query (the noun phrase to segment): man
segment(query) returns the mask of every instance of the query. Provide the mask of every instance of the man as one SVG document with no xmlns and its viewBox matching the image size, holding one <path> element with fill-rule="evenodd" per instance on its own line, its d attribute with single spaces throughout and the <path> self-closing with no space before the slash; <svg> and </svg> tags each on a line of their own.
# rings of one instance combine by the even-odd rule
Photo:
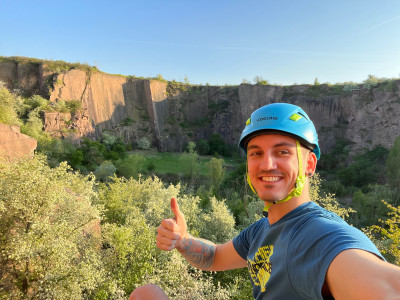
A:
<svg viewBox="0 0 400 300">
<path fill-rule="evenodd" d="M 157 245 L 160 249 L 169 251 L 176 248 L 192 265 L 202 270 L 219 271 L 237 268 L 248 267 L 253 288 L 253 297 L 259 299 L 400 299 L 400 268 L 386 262 L 371 241 L 357 229 L 349 225 L 336 215 L 320 207 L 309 199 L 309 179 L 315 171 L 320 152 L 316 130 L 308 115 L 299 107 L 284 103 L 275 103 L 260 108 L 253 113 L 242 133 L 239 145 L 247 153 L 248 181 L 253 190 L 265 204 L 264 213 L 266 217 L 252 224 L 232 240 L 224 244 L 216 245 L 211 242 L 190 236 L 187 231 L 185 219 L 175 199 L 171 199 L 171 208 L 175 218 L 163 220 L 158 230 Z M 153 285 L 140 288 L 132 293 L 131 299 L 168 299 L 161 289 Z"/>
</svg>

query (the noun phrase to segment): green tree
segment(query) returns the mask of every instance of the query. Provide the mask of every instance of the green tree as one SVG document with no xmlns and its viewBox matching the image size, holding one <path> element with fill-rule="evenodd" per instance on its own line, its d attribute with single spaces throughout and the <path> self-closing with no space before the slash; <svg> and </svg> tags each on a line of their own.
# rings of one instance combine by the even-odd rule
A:
<svg viewBox="0 0 400 300">
<path fill-rule="evenodd" d="M 224 177 L 225 171 L 224 166 L 223 168 L 224 161 L 223 159 L 219 159 L 214 157 L 207 163 L 208 174 L 210 183 L 210 185 L 215 195 L 219 195 L 219 190 Z"/>
<path fill-rule="evenodd" d="M 391 205 L 384 200 L 382 202 L 390 211 L 387 216 L 389 217 L 385 220 L 380 219 L 379 222 L 383 226 L 374 225 L 367 229 L 369 233 L 375 235 L 375 242 L 378 246 L 379 249 L 388 261 L 397 265 L 400 266 L 400 207 L 395 207 Z"/>
<path fill-rule="evenodd" d="M 103 181 L 108 181 L 111 176 L 116 172 L 116 168 L 112 162 L 110 161 L 105 161 L 99 166 L 98 166 L 94 172 L 94 174 L 98 180 Z"/>
<path fill-rule="evenodd" d="M 240 278 L 224 277 L 222 273 L 218 283 L 213 282 L 213 273 L 200 271 L 190 266 L 180 254 L 176 251 L 167 252 L 158 250 L 155 244 L 155 236 L 160 220 L 171 217 L 170 200 L 173 196 L 178 199 L 181 211 L 185 214 L 189 232 L 193 235 L 208 238 L 215 238 L 219 241 L 226 241 L 232 238 L 235 233 L 233 217 L 224 203 L 213 199 L 209 208 L 203 213 L 199 206 L 200 198 L 182 194 L 180 185 L 166 185 L 156 177 L 144 179 L 128 179 L 114 177 L 112 181 L 107 184 L 101 184 L 99 190 L 99 201 L 105 208 L 103 221 L 105 248 L 103 260 L 114 282 L 118 282 L 127 295 L 133 288 L 146 283 L 154 283 L 160 285 L 169 296 L 174 299 L 235 299 L 231 297 L 230 287 L 233 282 L 241 282 Z"/>
<path fill-rule="evenodd" d="M 189 175 L 192 184 L 194 183 L 197 178 L 199 174 L 200 170 L 199 156 L 195 149 L 196 144 L 193 142 L 189 142 L 187 150 L 189 150 L 188 151 L 181 154 L 179 159 L 182 164 L 183 164 L 185 171 L 186 174 Z"/>
<path fill-rule="evenodd" d="M 268 81 L 264 79 L 260 76 L 258 76 L 258 75 L 254 77 L 253 81 L 255 84 L 262 85 L 268 85 L 269 83 Z"/>
<path fill-rule="evenodd" d="M 70 168 L 64 163 L 53 169 L 49 168 L 45 157 L 35 156 L 34 158 L 10 163 L 0 162 L 0 273 L 1 279 L 0 298 L 4 297 L 14 299 L 80 299 L 84 291 L 88 295 L 95 290 L 99 282 L 105 280 L 105 275 L 101 260 L 96 250 L 100 245 L 99 227 L 100 217 L 100 210 L 91 204 L 95 200 L 96 195 L 93 190 L 93 179 L 70 172 Z"/>
<path fill-rule="evenodd" d="M 393 147 L 390 150 L 387 159 L 386 164 L 386 168 L 387 176 L 390 186 L 398 191 L 399 191 L 400 183 L 400 136 L 399 136 L 395 139 Z"/>
<path fill-rule="evenodd" d="M 353 207 L 357 212 L 357 213 L 352 220 L 352 223 L 359 228 L 360 228 L 377 224 L 378 219 L 385 218 L 389 211 L 388 207 L 381 202 L 382 198 L 391 203 L 394 196 L 394 194 L 387 185 L 381 185 L 375 184 L 368 186 L 368 191 L 364 192 L 360 190 L 356 191 L 353 196 Z"/>
<path fill-rule="evenodd" d="M 125 178 L 129 178 L 131 177 L 136 179 L 138 178 L 140 173 L 143 171 L 145 166 L 146 160 L 144 156 L 139 154 L 133 154 L 124 159 L 121 159 L 115 162 L 115 166 L 117 167 L 118 174 L 125 177 Z"/>
<path fill-rule="evenodd" d="M 224 156 L 230 156 L 231 153 L 230 152 L 229 148 L 226 143 L 223 139 L 221 135 L 217 133 L 213 133 L 215 134 L 212 134 L 209 140 L 210 154 L 218 154 Z"/>
<path fill-rule="evenodd" d="M 314 201 L 324 208 L 335 213 L 343 219 L 345 220 L 349 218 L 351 214 L 355 212 L 351 207 L 346 208 L 341 206 L 335 198 L 335 195 L 329 193 L 327 194 L 320 193 L 321 179 L 318 173 L 315 173 L 310 179 L 310 197 L 312 201 Z"/>
<path fill-rule="evenodd" d="M 201 155 L 206 155 L 210 153 L 210 147 L 208 143 L 204 139 L 200 139 L 196 144 L 196 148 L 198 153 Z"/>
<path fill-rule="evenodd" d="M 149 149 L 151 145 L 150 141 L 147 137 L 143 137 L 139 139 L 137 143 L 138 148 L 143 150 L 147 150 Z"/>
</svg>

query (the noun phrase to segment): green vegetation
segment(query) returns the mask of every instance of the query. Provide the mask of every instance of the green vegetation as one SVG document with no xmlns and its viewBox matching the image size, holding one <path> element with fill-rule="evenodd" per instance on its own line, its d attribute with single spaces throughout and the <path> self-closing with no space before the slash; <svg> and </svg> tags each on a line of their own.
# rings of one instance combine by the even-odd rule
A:
<svg viewBox="0 0 400 300">
<path fill-rule="evenodd" d="M 76 69 L 82 70 L 89 74 L 100 71 L 95 66 L 91 66 L 87 64 L 77 63 L 68 63 L 64 61 L 59 60 L 53 61 L 55 60 L 50 60 L 40 59 L 25 57 L 18 56 L 8 57 L 0 56 L 0 62 L 12 62 L 20 64 L 33 64 L 42 65 L 46 70 L 58 73 L 64 72 L 69 70 Z"/>
<path fill-rule="evenodd" d="M 221 101 L 217 103 L 212 103 L 208 105 L 208 107 L 210 110 L 210 114 L 214 115 L 217 113 L 222 113 L 226 112 L 228 107 L 229 107 L 230 102 L 228 101 Z"/>
<path fill-rule="evenodd" d="M 264 79 L 260 76 L 256 75 L 258 76 L 255 76 L 253 80 L 254 84 L 259 85 L 269 85 L 269 82 L 268 81 Z"/>
<path fill-rule="evenodd" d="M 150 282 L 158 284 L 174 299 L 251 299 L 251 290 L 246 269 L 223 272 L 202 272 L 190 267 L 177 251 L 168 252 L 158 251 L 154 242 L 159 221 L 170 216 L 169 202 L 172 197 L 176 197 L 186 217 L 191 234 L 218 242 L 226 242 L 239 231 L 261 217 L 263 204 L 252 192 L 246 182 L 246 164 L 243 158 L 234 157 L 237 150 L 227 145 L 219 134 L 214 134 L 207 140 L 199 140 L 196 144 L 191 141 L 184 153 L 160 153 L 151 149 L 150 141 L 145 135 L 132 147 L 123 143 L 121 139 L 104 132 L 98 141 L 83 139 L 79 146 L 67 140 L 59 140 L 49 137 L 43 130 L 42 116 L 44 112 L 54 110 L 71 112 L 81 109 L 78 102 L 62 101 L 56 106 L 38 95 L 26 98 L 12 94 L 6 89 L 0 86 L 0 122 L 21 126 L 21 131 L 39 140 L 38 154 L 32 159 L 10 162 L 0 162 L 0 298 L 48 299 L 124 299 L 137 286 Z M 369 234 L 389 262 L 400 264 L 400 212 L 399 171 L 400 136 L 391 149 L 379 147 L 350 158 L 350 141 L 339 140 L 330 154 L 324 154 L 318 165 L 320 172 L 311 178 L 311 191 L 312 199 Z M 170 123 L 178 124 L 177 120 L 171 118 Z M 315 87 L 325 89 L 324 83 Z"/>
</svg>

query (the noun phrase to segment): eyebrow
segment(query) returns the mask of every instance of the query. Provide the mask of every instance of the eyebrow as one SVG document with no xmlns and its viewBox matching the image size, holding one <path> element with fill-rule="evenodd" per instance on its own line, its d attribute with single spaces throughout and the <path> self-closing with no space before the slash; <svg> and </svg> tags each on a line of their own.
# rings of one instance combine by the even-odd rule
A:
<svg viewBox="0 0 400 300">
<path fill-rule="evenodd" d="M 294 148 L 295 146 L 294 144 L 287 142 L 283 142 L 273 145 L 273 148 L 284 147 L 289 147 Z M 250 150 L 260 148 L 260 146 L 256 145 L 252 145 L 248 147 L 247 150 Z"/>
</svg>

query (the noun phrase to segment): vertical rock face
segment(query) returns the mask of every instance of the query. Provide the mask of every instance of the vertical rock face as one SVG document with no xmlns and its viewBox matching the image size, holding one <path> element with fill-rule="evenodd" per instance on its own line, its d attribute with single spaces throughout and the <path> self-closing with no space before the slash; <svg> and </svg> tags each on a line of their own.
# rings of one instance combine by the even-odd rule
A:
<svg viewBox="0 0 400 300">
<path fill-rule="evenodd" d="M 134 79 L 97 72 L 88 73 L 82 70 L 74 69 L 57 74 L 51 72 L 42 65 L 37 63 L 25 64 L 9 62 L 0 62 L 0 78 L 10 89 L 18 88 L 45 95 L 52 101 L 63 101 L 78 100 L 82 103 L 82 109 L 74 113 L 45 113 L 45 129 L 60 137 L 72 136 L 78 139 L 84 136 L 93 138 L 98 137 L 104 132 L 123 138 L 126 142 L 135 143 L 142 137 L 147 137 L 160 151 L 183 151 L 186 144 L 190 141 L 209 138 L 213 133 L 219 133 L 228 144 L 236 145 L 246 121 L 254 110 L 266 104 L 277 102 L 287 102 L 301 106 L 311 117 L 319 133 L 320 145 L 323 153 L 329 152 L 338 141 L 348 141 L 351 153 L 373 148 L 380 145 L 387 148 L 392 147 L 394 140 L 400 133 L 400 120 L 397 115 L 400 110 L 400 80 L 393 81 L 390 86 L 378 86 L 372 89 L 364 89 L 360 87 L 350 92 L 344 92 L 342 87 L 336 88 L 325 85 L 266 86 L 262 85 L 216 86 L 191 86 L 174 82 L 168 83 L 154 80 Z"/>
<path fill-rule="evenodd" d="M 32 155 L 37 146 L 37 141 L 34 139 L 26 135 L 21 133 L 19 126 L 13 126 L 2 124 L 0 122 L 0 159 L 14 159 Z"/>
<path fill-rule="evenodd" d="M 3 81 L 10 90 L 16 89 L 20 89 L 34 93 L 39 93 L 40 89 L 40 81 L 42 69 L 40 64 L 22 64 L 15 62 L 0 62 L 0 81 Z"/>
</svg>

